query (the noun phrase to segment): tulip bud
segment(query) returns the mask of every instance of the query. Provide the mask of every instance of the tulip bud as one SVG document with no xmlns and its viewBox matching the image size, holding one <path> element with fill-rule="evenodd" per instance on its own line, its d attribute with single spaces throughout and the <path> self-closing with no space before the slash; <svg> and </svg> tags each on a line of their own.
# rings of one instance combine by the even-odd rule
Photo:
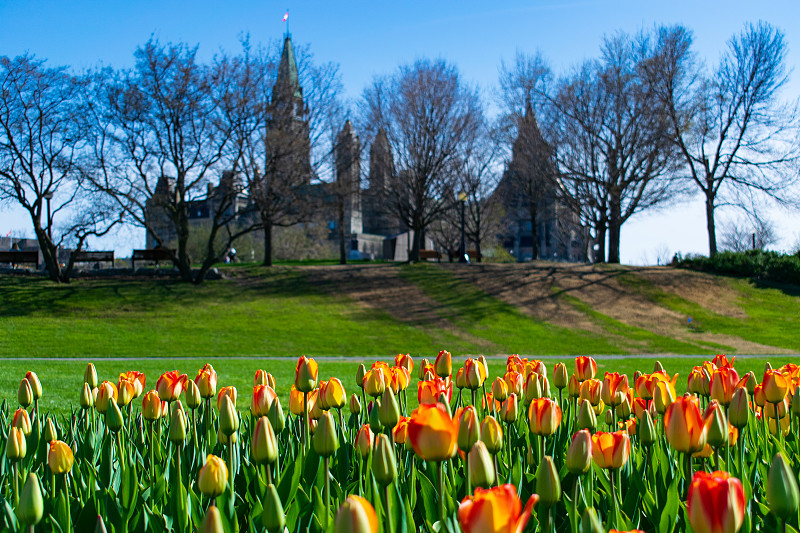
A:
<svg viewBox="0 0 800 533">
<path fill-rule="evenodd" d="M 575 433 L 567 452 L 566 464 L 569 471 L 574 474 L 579 475 L 585 474 L 589 469 L 591 465 L 592 455 L 592 446 L 591 435 L 589 431 L 585 429 Z"/>
<path fill-rule="evenodd" d="M 387 434 L 381 434 L 376 437 L 374 452 L 372 460 L 372 470 L 376 480 L 381 487 L 385 487 L 394 481 L 397 477 L 397 468 L 394 450 Z"/>
<path fill-rule="evenodd" d="M 770 509 L 773 513 L 783 520 L 787 520 L 796 515 L 800 498 L 798 487 L 797 479 L 782 453 L 777 453 L 773 459 L 771 467 L 769 471 L 767 483 L 767 498 Z"/>
<path fill-rule="evenodd" d="M 322 457 L 330 457 L 335 453 L 339 446 L 337 431 L 335 427 L 331 413 L 327 411 L 322 414 L 318 421 L 318 425 L 313 437 L 313 444 L 315 452 Z"/>
<path fill-rule="evenodd" d="M 271 464 L 276 460 L 278 451 L 276 437 L 268 418 L 263 416 L 257 420 L 253 430 L 253 434 L 250 445 L 251 453 L 251 459 L 257 464 Z"/>
<path fill-rule="evenodd" d="M 43 499 L 41 486 L 38 476 L 34 473 L 29 473 L 25 483 L 19 496 L 19 501 L 15 513 L 19 521 L 26 526 L 33 526 L 39 523 L 43 516 Z"/>
<path fill-rule="evenodd" d="M 569 397 L 573 398 L 577 398 L 580 394 L 580 383 L 576 378 L 575 374 L 572 374 L 569 380 L 568 385 L 568 393 Z"/>
<path fill-rule="evenodd" d="M 578 422 L 578 429 L 587 429 L 591 432 L 595 431 L 597 427 L 597 422 L 595 413 L 591 404 L 588 400 L 582 400 L 579 407 Z"/>
<path fill-rule="evenodd" d="M 355 447 L 361 457 L 366 458 L 371 452 L 375 438 L 370 428 L 370 424 L 364 424 L 359 430 L 356 437 Z"/>
<path fill-rule="evenodd" d="M 458 420 L 459 426 L 457 439 L 457 443 L 460 450 L 464 452 L 469 452 L 472 447 L 478 439 L 479 433 L 479 426 L 476 412 L 473 406 L 468 406 L 462 411 Z"/>
<path fill-rule="evenodd" d="M 52 418 L 48 417 L 45 425 L 43 435 L 45 442 L 49 442 L 54 440 L 58 440 L 58 433 L 55 425 Z"/>
<path fill-rule="evenodd" d="M 105 415 L 105 424 L 110 431 L 114 433 L 118 432 L 123 427 L 123 416 L 116 402 L 113 398 L 109 398 Z"/>
<path fill-rule="evenodd" d="M 13 462 L 25 458 L 27 449 L 26 438 L 22 430 L 17 427 L 11 427 L 9 433 L 6 446 L 6 455 L 9 460 Z"/>
<path fill-rule="evenodd" d="M 27 379 L 22 379 L 18 391 L 18 400 L 20 405 L 24 408 L 29 407 L 33 401 L 33 392 L 30 383 Z"/>
<path fill-rule="evenodd" d="M 274 432 L 276 435 L 281 434 L 285 427 L 286 420 L 281 404 L 280 399 L 276 397 L 271 404 L 267 415 Z"/>
<path fill-rule="evenodd" d="M 161 418 L 161 401 L 156 390 L 151 390 L 144 395 L 142 402 L 142 414 L 145 419 L 152 422 Z"/>
<path fill-rule="evenodd" d="M 660 381 L 656 383 L 656 385 L 653 398 L 656 409 L 656 411 L 663 416 L 667 408 L 675 399 L 670 388 L 666 382 Z"/>
<path fill-rule="evenodd" d="M 350 396 L 349 405 L 349 409 L 351 413 L 355 415 L 359 415 L 361 411 L 361 405 L 359 397 L 354 393 Z"/>
<path fill-rule="evenodd" d="M 42 397 L 42 386 L 40 381 L 38 377 L 35 372 L 30 371 L 26 373 L 26 380 L 28 380 L 32 390 L 32 395 L 34 400 L 37 400 Z"/>
<path fill-rule="evenodd" d="M 612 411 L 610 409 L 605 411 L 605 421 L 606 425 L 610 426 L 612 425 L 614 420 Z"/>
<path fill-rule="evenodd" d="M 219 424 L 220 432 L 228 436 L 238 431 L 239 425 L 239 419 L 238 414 L 232 400 L 229 395 L 223 395 L 221 405 L 220 403 Z"/>
<path fill-rule="evenodd" d="M 222 525 L 221 516 L 219 511 L 215 505 L 210 505 L 198 530 L 198 533 L 224 533 L 224 529 Z"/>
<path fill-rule="evenodd" d="M 452 372 L 452 358 L 450 352 L 445 350 L 439 352 L 434 365 L 434 370 L 437 376 L 442 378 L 451 376 Z"/>
<path fill-rule="evenodd" d="M 188 408 L 192 410 L 197 409 L 201 404 L 202 399 L 199 388 L 195 382 L 191 380 L 187 380 L 186 385 L 186 403 Z"/>
<path fill-rule="evenodd" d="M 171 442 L 176 443 L 181 443 L 185 441 L 186 437 L 186 430 L 187 418 L 180 402 L 175 402 L 171 412 L 168 437 Z"/>
<path fill-rule="evenodd" d="M 222 459 L 214 455 L 209 454 L 204 465 L 202 466 L 198 475 L 198 486 L 201 492 L 208 497 L 215 498 L 223 493 L 227 485 L 228 471 L 226 464 Z"/>
<path fill-rule="evenodd" d="M 580 529 L 581 533 L 605 533 L 605 530 L 594 509 L 589 507 L 586 507 L 581 518 Z"/>
<path fill-rule="evenodd" d="M 30 436 L 32 430 L 32 426 L 30 416 L 26 410 L 20 407 L 15 413 L 12 419 L 12 426 L 20 428 L 26 437 Z"/>
<path fill-rule="evenodd" d="M 368 417 L 370 426 L 376 433 L 382 432 L 383 426 L 380 420 L 379 416 L 380 400 L 377 399 L 372 402 L 368 403 L 372 407 L 368 409 L 369 413 Z"/>
<path fill-rule="evenodd" d="M 651 445 L 657 440 L 657 436 L 653 421 L 649 411 L 645 410 L 641 415 L 639 427 L 639 436 L 641 443 L 645 446 Z"/>
<path fill-rule="evenodd" d="M 268 533 L 283 533 L 286 525 L 286 521 L 284 509 L 274 484 L 268 484 L 263 503 L 262 524 L 266 529 Z"/>
<path fill-rule="evenodd" d="M 118 386 L 118 390 L 117 405 L 120 407 L 125 407 L 132 401 L 136 394 L 136 389 L 134 384 L 129 381 L 120 381 Z"/>
<path fill-rule="evenodd" d="M 487 415 L 481 423 L 480 428 L 480 440 L 485 443 L 487 450 L 492 454 L 496 454 L 502 448 L 503 438 L 502 429 L 500 425 L 494 417 Z"/>
<path fill-rule="evenodd" d="M 633 379 L 633 383 L 635 383 L 642 374 L 641 371 L 637 370 L 634 372 Z"/>
<path fill-rule="evenodd" d="M 774 369 L 773 368 L 770 362 L 768 360 L 765 365 L 765 369 L 764 372 L 770 371 Z"/>
<path fill-rule="evenodd" d="M 560 479 L 551 456 L 545 456 L 540 466 L 537 474 L 536 487 L 536 492 L 539 496 L 541 504 L 548 507 L 554 505 L 560 500 L 561 494 L 561 488 Z"/>
<path fill-rule="evenodd" d="M 468 359 L 465 365 L 465 374 L 466 388 L 472 390 L 476 390 L 479 388 L 483 381 L 481 374 L 481 370 L 479 367 L 480 363 L 473 359 Z"/>
<path fill-rule="evenodd" d="M 84 376 L 84 382 L 88 384 L 90 388 L 95 388 L 98 386 L 98 382 L 97 373 L 94 364 L 90 362 L 87 365 Z"/>
<path fill-rule="evenodd" d="M 487 488 L 494 484 L 495 478 L 495 474 L 491 455 L 483 441 L 477 441 L 469 452 L 469 468 L 472 484 L 478 487 Z"/>
<path fill-rule="evenodd" d="M 87 383 L 84 383 L 80 394 L 79 401 L 81 408 L 85 410 L 93 407 L 94 403 L 94 397 L 92 391 Z"/>
<path fill-rule="evenodd" d="M 623 396 L 617 403 L 615 410 L 617 417 L 624 420 L 630 417 L 631 413 L 631 407 L 628 395 L 623 393 Z"/>
<path fill-rule="evenodd" d="M 418 374 L 419 379 L 424 381 L 427 380 L 426 373 L 427 369 L 430 365 L 430 364 L 427 358 L 423 358 L 420 365 L 419 369 Z"/>
<path fill-rule="evenodd" d="M 745 376 L 746 381 L 745 386 L 748 392 L 748 394 L 752 396 L 755 391 L 755 388 L 758 382 L 754 373 L 750 370 Z"/>
<path fill-rule="evenodd" d="M 531 373 L 526 380 L 524 391 L 524 401 L 527 406 L 535 399 L 541 398 L 543 396 L 541 388 L 538 374 L 534 373 Z"/>
<path fill-rule="evenodd" d="M 564 389 L 568 383 L 568 375 L 567 371 L 566 366 L 562 361 L 561 363 L 557 363 L 554 369 L 554 385 L 560 390 Z"/>
<path fill-rule="evenodd" d="M 350 495 L 340 506 L 336 514 L 333 531 L 335 533 L 375 533 L 378 529 L 378 523 L 377 516 L 373 507 L 367 500 L 359 496 L 354 495 Z"/>
<path fill-rule="evenodd" d="M 549 382 L 546 376 L 542 374 L 538 374 L 538 379 L 541 392 L 541 397 L 551 397 L 551 392 Z"/>
<path fill-rule="evenodd" d="M 501 406 L 500 416 L 503 421 L 507 423 L 512 423 L 516 421 L 518 417 L 519 411 L 518 403 L 516 394 L 512 393 Z"/>
<path fill-rule="evenodd" d="M 383 393 L 381 402 L 378 411 L 380 421 L 383 427 L 393 428 L 397 423 L 400 417 L 399 407 L 394 393 L 391 387 L 386 387 Z"/>
<path fill-rule="evenodd" d="M 508 391 L 507 386 L 505 382 L 501 377 L 497 377 L 492 384 L 492 395 L 493 399 L 497 401 L 502 402 L 506 400 L 508 396 Z"/>
<path fill-rule="evenodd" d="M 712 447 L 718 448 L 727 443 L 729 439 L 728 423 L 723 410 L 722 406 L 717 403 L 712 407 L 712 411 L 708 414 L 711 418 L 711 422 L 708 428 L 707 441 Z"/>
<path fill-rule="evenodd" d="M 456 386 L 458 389 L 462 389 L 467 388 L 467 384 L 465 370 L 463 367 L 458 369 L 455 380 Z"/>
<path fill-rule="evenodd" d="M 312 391 L 316 387 L 318 375 L 318 366 L 315 360 L 302 355 L 298 360 L 295 371 L 295 386 L 298 391 L 307 393 Z"/>
<path fill-rule="evenodd" d="M 363 363 L 359 365 L 357 370 L 355 379 L 356 379 L 357 386 L 364 390 L 364 377 L 366 373 L 366 369 Z"/>
</svg>

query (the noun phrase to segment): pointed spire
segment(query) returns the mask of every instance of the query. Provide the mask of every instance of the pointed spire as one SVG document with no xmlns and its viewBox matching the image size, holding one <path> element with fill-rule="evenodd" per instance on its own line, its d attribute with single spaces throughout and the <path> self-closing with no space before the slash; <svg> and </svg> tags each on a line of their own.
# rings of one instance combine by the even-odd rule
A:
<svg viewBox="0 0 800 533">
<path fill-rule="evenodd" d="M 278 71 L 277 80 L 273 92 L 282 95 L 288 95 L 297 98 L 303 98 L 302 89 L 299 83 L 298 71 L 291 39 L 291 35 L 288 32 L 284 40 L 284 44 Z"/>
</svg>

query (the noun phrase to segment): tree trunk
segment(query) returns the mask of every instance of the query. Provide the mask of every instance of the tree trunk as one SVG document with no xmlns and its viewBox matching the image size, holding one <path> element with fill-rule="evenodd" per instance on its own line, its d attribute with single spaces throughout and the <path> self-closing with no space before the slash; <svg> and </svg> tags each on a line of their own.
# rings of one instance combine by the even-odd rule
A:
<svg viewBox="0 0 800 533">
<path fill-rule="evenodd" d="M 262 216 L 262 220 L 264 220 L 264 253 L 263 266 L 267 267 L 271 267 L 273 265 L 272 258 L 272 234 L 273 224 L 267 218 Z"/>
<path fill-rule="evenodd" d="M 189 234 L 189 226 L 188 217 L 185 204 L 180 204 L 179 208 L 177 230 L 177 244 L 178 248 L 177 253 L 177 264 L 182 280 L 192 282 L 194 281 L 191 269 L 191 259 L 189 256 L 187 247 Z"/>
<path fill-rule="evenodd" d="M 597 254 L 593 260 L 597 263 L 602 263 L 606 262 L 606 244 L 607 224 L 604 217 L 597 221 L 597 226 L 596 230 L 597 236 Z"/>
<path fill-rule="evenodd" d="M 609 216 L 608 225 L 609 231 L 608 258 L 608 262 L 614 264 L 620 264 L 620 237 L 622 221 L 621 218 L 621 207 L 618 202 L 611 202 L 609 208 Z"/>
<path fill-rule="evenodd" d="M 534 201 L 529 204 L 529 212 L 531 225 L 532 241 L 532 260 L 538 260 L 540 257 L 539 236 L 537 220 L 538 216 L 538 207 Z"/>
<path fill-rule="evenodd" d="M 420 259 L 420 251 L 422 247 L 421 238 L 422 240 L 422 232 L 423 230 L 421 220 L 415 216 L 413 221 L 412 228 L 414 234 L 411 252 L 409 256 L 409 262 L 418 262 Z"/>
<path fill-rule="evenodd" d="M 338 207 L 338 230 L 339 238 L 340 264 L 343 265 L 347 264 L 347 254 L 345 238 L 346 238 L 345 231 L 345 211 L 342 199 L 341 198 Z"/>
<path fill-rule="evenodd" d="M 709 253 L 710 257 L 717 254 L 717 247 L 715 225 L 715 212 L 714 197 L 712 191 L 706 191 L 706 207 L 707 227 L 709 247 Z"/>
<path fill-rule="evenodd" d="M 478 263 L 482 262 L 481 241 L 480 239 L 475 239 L 475 245 L 477 254 L 476 261 Z"/>
<path fill-rule="evenodd" d="M 57 259 L 57 249 L 52 243 L 46 231 L 37 220 L 34 219 L 34 229 L 39 245 L 45 267 L 51 280 L 57 282 L 66 282 L 67 280 L 63 274 Z"/>
</svg>

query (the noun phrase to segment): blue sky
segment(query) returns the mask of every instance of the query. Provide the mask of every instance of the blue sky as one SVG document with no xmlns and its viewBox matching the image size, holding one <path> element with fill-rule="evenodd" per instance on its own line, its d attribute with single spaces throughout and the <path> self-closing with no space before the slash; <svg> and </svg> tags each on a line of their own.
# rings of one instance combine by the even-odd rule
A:
<svg viewBox="0 0 800 533">
<path fill-rule="evenodd" d="M 389 72 L 398 65 L 423 56 L 442 57 L 457 64 L 465 78 L 488 90 L 496 81 L 500 59 L 512 60 L 516 50 L 531 52 L 540 49 L 558 72 L 596 54 L 603 35 L 619 30 L 633 32 L 656 23 L 681 23 L 694 30 L 696 50 L 708 63 L 715 64 L 728 39 L 748 21 L 764 19 L 785 31 L 789 45 L 788 67 L 795 70 L 800 54 L 800 2 L 784 0 L 768 1 L 643 0 L 529 1 L 478 2 L 474 1 L 358 1 L 336 2 L 319 0 L 243 1 L 102 0 L 0 0 L 0 55 L 13 56 L 28 51 L 53 63 L 84 69 L 103 64 L 119 67 L 131 65 L 133 49 L 154 34 L 163 42 L 180 41 L 198 45 L 201 56 L 208 57 L 221 48 L 236 51 L 241 34 L 249 33 L 253 42 L 264 42 L 279 38 L 287 26 L 280 20 L 288 7 L 289 23 L 295 42 L 309 44 L 317 59 L 338 62 L 348 97 L 357 98 L 373 75 Z M 692 201 L 684 206 L 632 219 L 623 229 L 622 258 L 627 263 L 655 262 L 656 250 L 706 252 L 705 224 L 702 203 Z M 790 248 L 797 239 L 798 219 L 781 210 L 771 214 L 784 240 L 777 247 Z M 19 213 L 7 208 L 0 210 L 0 234 L 28 232 L 29 223 Z M 112 243 L 122 255 L 144 244 L 144 237 L 133 235 Z M 796 99 L 800 92 L 800 74 L 795 72 L 784 96 Z M 130 238 L 141 239 L 141 243 L 129 243 Z"/>
</svg>

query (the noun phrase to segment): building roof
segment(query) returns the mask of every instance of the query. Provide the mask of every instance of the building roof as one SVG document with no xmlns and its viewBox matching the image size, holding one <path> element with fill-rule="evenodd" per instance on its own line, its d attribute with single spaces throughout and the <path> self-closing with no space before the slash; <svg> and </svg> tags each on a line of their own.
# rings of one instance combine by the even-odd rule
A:
<svg viewBox="0 0 800 533">
<path fill-rule="evenodd" d="M 286 34 L 282 54 L 278 70 L 277 80 L 275 85 L 276 91 L 291 95 L 298 98 L 302 98 L 302 89 L 299 83 L 298 71 L 295 56 L 291 39 L 291 35 Z"/>
</svg>

